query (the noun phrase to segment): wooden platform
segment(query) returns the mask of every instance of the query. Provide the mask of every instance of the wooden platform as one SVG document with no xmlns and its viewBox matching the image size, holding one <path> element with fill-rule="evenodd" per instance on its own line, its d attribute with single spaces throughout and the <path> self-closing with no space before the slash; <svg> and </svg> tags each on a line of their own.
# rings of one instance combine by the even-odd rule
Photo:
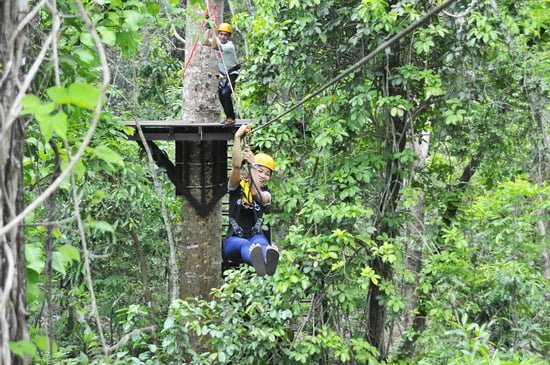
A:
<svg viewBox="0 0 550 365">
<path fill-rule="evenodd" d="M 244 124 L 251 122 L 247 119 L 237 119 L 236 124 L 229 126 L 223 125 L 221 123 L 186 123 L 180 120 L 148 121 L 124 121 L 123 125 L 135 128 L 134 134 L 127 137 L 131 140 L 140 140 L 137 130 L 138 122 L 147 141 L 157 141 L 161 140 L 170 141 L 216 141 L 229 140 L 233 139 L 234 134 L 237 128 Z"/>
</svg>

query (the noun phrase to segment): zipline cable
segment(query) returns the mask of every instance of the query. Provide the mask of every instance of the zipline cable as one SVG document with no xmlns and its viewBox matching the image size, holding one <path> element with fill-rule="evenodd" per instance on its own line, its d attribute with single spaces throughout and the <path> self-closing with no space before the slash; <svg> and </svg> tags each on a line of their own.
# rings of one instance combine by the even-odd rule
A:
<svg viewBox="0 0 550 365">
<path fill-rule="evenodd" d="M 337 83 L 349 74 L 365 64 L 384 50 L 424 23 L 433 16 L 436 15 L 451 5 L 451 4 L 457 0 L 447 0 L 427 13 L 421 18 L 410 25 L 402 31 L 382 44 L 372 52 L 348 68 L 339 75 L 328 82 L 317 91 L 316 92 L 305 97 L 299 102 L 279 115 L 256 127 L 248 134 L 250 134 L 276 121 L 307 102 L 327 89 Z"/>
</svg>

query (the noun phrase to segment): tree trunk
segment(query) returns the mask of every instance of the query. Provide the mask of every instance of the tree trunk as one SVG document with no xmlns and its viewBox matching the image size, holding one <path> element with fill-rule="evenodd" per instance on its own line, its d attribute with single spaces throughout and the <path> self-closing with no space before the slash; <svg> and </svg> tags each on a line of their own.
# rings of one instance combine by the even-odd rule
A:
<svg viewBox="0 0 550 365">
<path fill-rule="evenodd" d="M 182 271 L 181 280 L 180 297 L 185 298 L 190 296 L 205 299 L 209 298 L 211 289 L 220 286 L 221 280 L 221 201 L 219 201 L 209 216 L 205 218 L 201 218 L 196 212 L 190 204 L 183 204 L 183 230 L 182 234 L 183 244 L 181 250 L 181 263 L 180 267 Z"/>
<path fill-rule="evenodd" d="M 385 235 L 389 238 L 393 238 L 397 236 L 397 227 L 393 227 L 388 223 L 388 219 L 397 211 L 397 204 L 403 180 L 400 161 L 396 159 L 387 160 L 385 189 L 380 206 L 381 215 L 379 224 L 377 226 L 377 231 Z M 372 285 L 369 295 L 369 327 L 368 338 L 369 342 L 379 350 L 381 358 L 385 358 L 387 354 L 387 349 L 384 342 L 384 336 L 386 321 L 386 310 L 385 305 L 381 302 L 379 297 L 385 295 L 378 286 Z M 406 139 L 405 133 L 406 125 L 402 119 L 393 117 L 389 120 L 391 135 L 387 138 L 386 143 L 390 144 L 391 155 L 394 156 L 405 149 Z M 372 263 L 373 270 L 380 276 L 382 280 L 392 280 L 393 276 L 393 271 L 390 263 L 384 262 L 377 256 Z"/>
<path fill-rule="evenodd" d="M 422 267 L 423 238 L 425 235 L 424 229 L 425 211 L 424 200 L 425 198 L 424 191 L 420 191 L 416 199 L 416 203 L 410 210 L 410 217 L 407 223 L 407 236 L 412 238 L 410 244 L 405 247 L 405 268 L 413 274 L 414 282 L 403 282 L 403 294 L 405 301 L 406 307 L 403 312 L 399 329 L 394 331 L 392 338 L 403 338 L 403 333 L 411 329 L 414 325 L 415 316 L 414 315 L 419 304 L 419 298 L 415 294 L 415 290 L 418 286 L 419 278 Z M 420 171 L 424 169 L 428 156 L 430 140 L 430 136 L 429 132 L 425 132 L 417 139 L 413 140 L 412 149 L 416 153 L 417 158 L 413 165 L 413 171 Z M 400 352 L 410 353 L 412 344 L 405 341 Z M 411 176 L 411 181 L 414 177 L 415 176 Z"/>
<path fill-rule="evenodd" d="M 385 132 L 380 141 L 382 148 L 387 156 L 385 176 L 383 176 L 385 189 L 382 194 L 379 206 L 380 215 L 377 225 L 377 232 L 391 239 L 398 236 L 398 227 L 389 223 L 392 216 L 396 214 L 398 207 L 398 201 L 403 181 L 402 165 L 399 159 L 393 157 L 404 151 L 407 141 L 407 136 L 406 132 L 408 124 L 402 116 L 391 116 L 388 109 L 387 114 Z M 384 294 L 378 286 L 373 285 L 370 289 L 369 298 L 369 326 L 367 338 L 369 342 L 379 350 L 381 359 L 387 356 L 387 349 L 384 342 L 384 336 L 386 321 L 386 309 L 384 304 L 379 300 Z M 388 82 L 392 75 L 393 70 L 400 65 L 399 59 L 400 55 L 400 44 L 398 41 L 392 48 L 392 54 L 386 58 L 386 63 L 381 70 L 384 75 L 383 85 L 385 96 L 405 95 L 403 89 Z M 384 280 L 392 281 L 393 271 L 390 263 L 384 262 L 377 256 L 371 264 L 374 271 Z"/>
<path fill-rule="evenodd" d="M 21 212 L 23 203 L 22 184 L 22 165 L 24 134 L 24 122 L 16 117 L 10 110 L 15 101 L 22 79 L 20 72 L 26 39 L 24 30 L 16 34 L 16 29 L 20 20 L 28 10 L 26 1 L 8 0 L 2 3 L 0 7 L 0 64 L 2 68 L 0 76 L 0 227 L 4 226 Z M 25 360 L 10 353 L 9 341 L 28 340 L 25 294 L 26 282 L 26 269 L 24 251 L 23 233 L 21 227 L 19 225 L 0 237 L 0 364 L 26 364 Z"/>
<path fill-rule="evenodd" d="M 221 203 L 216 204 L 208 216 L 204 218 L 200 217 L 190 204 L 183 203 L 182 241 L 180 252 L 181 261 L 180 268 L 180 296 L 184 298 L 189 296 L 198 297 L 205 299 L 209 297 L 211 288 L 220 286 L 221 280 Z M 217 98 L 218 73 L 217 66 L 212 48 L 208 45 L 204 45 L 204 35 L 205 31 L 198 20 L 188 16 L 186 28 L 186 43 L 185 50 L 187 67 L 183 84 L 183 109 L 182 118 L 185 123 L 212 123 L 220 120 L 220 104 Z M 201 142 L 195 142 L 190 148 L 190 156 L 184 156 L 189 161 L 200 161 L 199 152 Z M 200 183 L 200 168 L 190 170 L 190 180 L 194 186 Z M 204 156 L 211 156 L 212 144 L 204 144 Z M 218 16 L 223 16 L 223 1 L 217 1 Z M 187 4 L 188 9 L 194 9 L 189 0 Z M 197 9 L 197 15 L 202 15 L 203 10 Z M 191 192 L 200 194 L 200 188 Z M 201 197 L 195 196 L 199 202 Z"/>
</svg>

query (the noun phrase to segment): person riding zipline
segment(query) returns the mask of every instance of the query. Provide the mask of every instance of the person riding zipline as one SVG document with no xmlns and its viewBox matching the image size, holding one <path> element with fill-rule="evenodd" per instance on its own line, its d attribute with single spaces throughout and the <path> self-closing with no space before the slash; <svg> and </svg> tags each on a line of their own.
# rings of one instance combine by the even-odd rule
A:
<svg viewBox="0 0 550 365">
<path fill-rule="evenodd" d="M 234 136 L 234 143 L 232 149 L 232 168 L 228 182 L 229 198 L 229 227 L 227 235 L 223 243 L 223 252 L 226 258 L 236 263 L 246 263 L 253 266 L 258 276 L 271 275 L 275 273 L 279 259 L 279 249 L 270 243 L 262 231 L 262 216 L 271 202 L 271 194 L 267 188 L 268 183 L 275 168 L 275 164 L 271 156 L 264 153 L 253 154 L 249 149 L 241 150 L 241 137 L 251 129 L 246 125 L 242 125 L 236 132 Z M 242 170 L 243 161 L 248 163 L 249 176 L 243 177 Z"/>
<path fill-rule="evenodd" d="M 235 89 L 236 81 L 239 74 L 240 65 L 238 61 L 234 45 L 230 38 L 232 34 L 233 30 L 231 25 L 227 23 L 222 23 L 217 28 L 217 32 L 213 32 L 209 29 L 206 36 L 207 40 L 215 51 L 220 77 L 218 87 L 218 96 L 226 117 L 222 123 L 226 125 L 231 125 L 235 124 L 236 117 L 232 99 L 232 94 Z"/>
</svg>

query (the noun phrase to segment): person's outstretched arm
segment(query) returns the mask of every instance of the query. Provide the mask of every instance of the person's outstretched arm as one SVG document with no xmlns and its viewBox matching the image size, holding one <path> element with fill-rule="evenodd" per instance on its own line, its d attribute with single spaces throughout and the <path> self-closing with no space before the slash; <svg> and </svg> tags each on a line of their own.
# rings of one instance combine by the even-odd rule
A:
<svg viewBox="0 0 550 365">
<path fill-rule="evenodd" d="M 232 150 L 232 157 L 231 159 L 232 163 L 232 167 L 229 179 L 228 186 L 229 190 L 234 190 L 239 185 L 241 177 L 242 154 L 241 145 L 241 140 L 245 133 L 249 131 L 248 125 L 244 124 L 235 132 Z"/>
</svg>

